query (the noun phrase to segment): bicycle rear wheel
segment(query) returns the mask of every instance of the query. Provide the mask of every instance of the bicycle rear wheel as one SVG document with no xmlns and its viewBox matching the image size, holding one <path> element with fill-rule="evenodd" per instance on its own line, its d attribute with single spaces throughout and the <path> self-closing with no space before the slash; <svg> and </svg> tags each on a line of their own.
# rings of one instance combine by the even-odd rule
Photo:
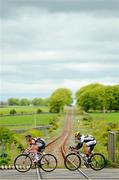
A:
<svg viewBox="0 0 119 180">
<path fill-rule="evenodd" d="M 17 171 L 25 173 L 23 172 L 25 172 L 29 171 L 32 165 L 32 161 L 30 157 L 26 154 L 22 154 L 18 156 L 17 156 L 14 162 L 14 166 Z"/>
<path fill-rule="evenodd" d="M 71 153 L 69 154 L 65 157 L 64 162 L 65 167 L 71 171 L 74 171 L 78 169 L 81 165 L 81 159 L 78 155 L 74 153 Z"/>
<path fill-rule="evenodd" d="M 57 166 L 57 160 L 55 156 L 51 154 L 45 154 L 41 157 L 40 162 L 40 166 L 39 167 L 43 168 L 41 169 L 47 172 L 50 172 L 55 170 Z"/>
<path fill-rule="evenodd" d="M 105 167 L 106 163 L 105 157 L 101 154 L 99 153 L 94 153 L 91 158 L 90 160 L 91 162 L 90 161 L 90 166 L 92 169 L 97 171 L 103 169 Z"/>
</svg>

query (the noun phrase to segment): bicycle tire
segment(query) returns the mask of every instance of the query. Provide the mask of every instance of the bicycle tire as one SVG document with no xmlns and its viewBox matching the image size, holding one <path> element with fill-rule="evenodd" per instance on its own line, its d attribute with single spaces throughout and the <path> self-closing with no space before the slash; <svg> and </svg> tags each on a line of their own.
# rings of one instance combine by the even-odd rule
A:
<svg viewBox="0 0 119 180">
<path fill-rule="evenodd" d="M 94 153 L 91 157 L 90 162 L 91 160 L 90 164 L 90 167 L 94 170 L 96 171 L 101 170 L 105 167 L 106 163 L 105 157 L 100 153 Z"/>
<path fill-rule="evenodd" d="M 64 162 L 65 167 L 71 171 L 74 171 L 78 169 L 81 165 L 81 160 L 80 156 L 75 153 L 71 153 L 69 154 L 65 157 Z M 76 160 L 75 163 L 72 161 Z"/>
<path fill-rule="evenodd" d="M 20 172 L 24 173 L 30 170 L 32 166 L 32 161 L 30 157 L 26 154 L 21 154 L 17 156 L 14 161 L 14 166 L 17 171 Z M 24 164 L 25 162 L 25 166 Z"/>
<path fill-rule="evenodd" d="M 52 154 L 45 154 L 41 157 L 39 167 L 40 168 L 44 171 L 46 172 L 50 172 L 54 171 L 57 167 L 57 158 Z"/>
</svg>

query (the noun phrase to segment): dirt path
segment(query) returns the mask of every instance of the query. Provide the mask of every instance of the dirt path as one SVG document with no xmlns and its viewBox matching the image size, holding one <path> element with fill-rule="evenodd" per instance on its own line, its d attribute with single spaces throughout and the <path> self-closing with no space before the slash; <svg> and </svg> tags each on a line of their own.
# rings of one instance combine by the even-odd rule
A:
<svg viewBox="0 0 119 180">
<path fill-rule="evenodd" d="M 55 155 L 57 157 L 58 161 L 58 166 L 62 166 L 64 163 L 64 158 L 65 154 L 69 153 L 68 152 L 68 148 L 70 143 L 70 141 L 72 134 L 73 130 L 72 132 L 73 128 L 73 109 L 69 107 L 70 108 L 67 108 L 66 114 L 65 116 L 64 127 L 61 135 L 56 140 L 52 142 L 46 147 L 46 151 L 47 153 L 51 153 Z"/>
</svg>

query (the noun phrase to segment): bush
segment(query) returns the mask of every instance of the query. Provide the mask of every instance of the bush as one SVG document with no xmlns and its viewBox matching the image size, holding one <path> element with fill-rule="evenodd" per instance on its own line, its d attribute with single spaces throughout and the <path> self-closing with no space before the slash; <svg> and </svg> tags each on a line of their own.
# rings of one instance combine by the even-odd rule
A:
<svg viewBox="0 0 119 180">
<path fill-rule="evenodd" d="M 10 110 L 10 115 L 13 115 L 17 113 L 15 109 L 11 109 L 13 110 Z"/>
<path fill-rule="evenodd" d="M 41 109 L 37 109 L 37 114 L 39 114 L 43 111 Z"/>
<path fill-rule="evenodd" d="M 118 124 L 117 123 L 113 123 L 112 122 L 108 123 L 108 124 L 111 129 L 113 128 L 117 128 L 118 126 Z"/>
<path fill-rule="evenodd" d="M 87 116 L 83 117 L 83 120 L 86 121 L 91 122 L 92 118 L 93 117 Z"/>
<path fill-rule="evenodd" d="M 52 131 L 57 129 L 58 127 L 58 123 L 57 125 L 58 119 L 57 117 L 52 117 L 54 118 L 50 119 L 49 125 L 51 125 L 52 126 L 49 131 L 51 131 L 52 133 Z"/>
<path fill-rule="evenodd" d="M 3 159 L 0 158 L 0 166 L 3 165 L 8 165 L 11 160 L 10 156 L 8 154 L 7 157 Z"/>
<path fill-rule="evenodd" d="M 23 146 L 20 142 L 20 145 L 19 143 L 17 147 L 20 151 L 20 152 L 24 150 Z"/>
</svg>

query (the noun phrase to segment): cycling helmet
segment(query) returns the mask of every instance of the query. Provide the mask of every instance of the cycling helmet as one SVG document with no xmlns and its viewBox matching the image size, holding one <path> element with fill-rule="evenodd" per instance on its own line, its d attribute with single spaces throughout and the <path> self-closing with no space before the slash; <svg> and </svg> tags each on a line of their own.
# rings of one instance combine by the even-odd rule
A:
<svg viewBox="0 0 119 180">
<path fill-rule="evenodd" d="M 30 134 L 28 134 L 24 137 L 28 137 L 31 138 L 33 136 Z"/>
<path fill-rule="evenodd" d="M 77 135 L 81 135 L 81 134 L 79 131 L 75 133 L 75 137 L 79 136 Z"/>
</svg>

